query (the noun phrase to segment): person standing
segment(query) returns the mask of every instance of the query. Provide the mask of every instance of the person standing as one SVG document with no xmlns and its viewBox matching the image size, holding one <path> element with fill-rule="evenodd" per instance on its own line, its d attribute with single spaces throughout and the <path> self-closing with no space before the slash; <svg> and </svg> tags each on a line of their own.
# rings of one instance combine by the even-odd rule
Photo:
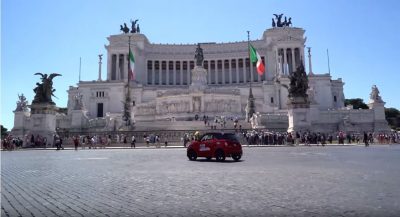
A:
<svg viewBox="0 0 400 217">
<path fill-rule="evenodd" d="M 73 140 L 75 149 L 76 151 L 78 149 L 79 141 L 79 136 L 74 136 Z"/>
<path fill-rule="evenodd" d="M 134 135 L 132 135 L 131 142 L 131 149 L 132 147 L 135 148 L 135 146 L 136 140 Z"/>
<path fill-rule="evenodd" d="M 369 141 L 368 135 L 365 131 L 364 134 L 363 138 L 364 137 L 363 139 L 365 144 L 365 147 L 368 147 L 369 146 L 368 139 Z"/>
</svg>

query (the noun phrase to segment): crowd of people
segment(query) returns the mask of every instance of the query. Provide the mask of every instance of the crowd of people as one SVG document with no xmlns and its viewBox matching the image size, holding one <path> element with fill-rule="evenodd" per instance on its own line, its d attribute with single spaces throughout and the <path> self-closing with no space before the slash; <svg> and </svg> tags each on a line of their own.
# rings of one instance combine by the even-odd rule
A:
<svg viewBox="0 0 400 217">
<path fill-rule="evenodd" d="M 393 132 L 389 134 L 385 133 L 373 133 L 369 132 L 357 133 L 347 133 L 340 131 L 334 134 L 321 133 L 317 132 L 298 132 L 293 134 L 289 132 L 273 132 L 261 130 L 250 130 L 248 131 L 242 131 L 243 136 L 248 145 L 297 145 L 301 144 L 308 145 L 314 144 L 318 145 L 322 145 L 335 143 L 342 144 L 363 144 L 367 145 L 376 143 L 377 144 L 381 144 L 400 143 L 400 133 Z"/>
<path fill-rule="evenodd" d="M 313 144 L 322 145 L 337 143 L 338 144 L 389 144 L 400 143 L 400 132 L 386 133 L 373 133 L 369 132 L 357 133 L 347 133 L 340 131 L 334 134 L 330 134 L 315 132 L 299 132 L 295 133 L 281 132 L 276 132 L 265 130 L 247 130 L 235 129 L 239 139 L 243 145 L 301 145 L 299 144 L 309 145 Z M 45 148 L 55 147 L 59 150 L 65 146 L 85 149 L 86 148 L 91 149 L 104 148 L 113 145 L 118 145 L 129 146 L 136 149 L 137 138 L 132 134 L 121 134 L 74 135 L 66 136 L 54 135 L 52 141 L 47 141 L 46 137 L 38 135 L 27 135 L 23 138 L 15 137 L 8 135 L 2 138 L 1 143 L 2 150 L 14 150 L 22 147 Z M 146 147 L 153 146 L 158 148 L 164 145 L 166 148 L 170 142 L 180 142 L 185 147 L 196 137 L 195 132 L 187 132 L 182 134 L 177 138 L 173 139 L 174 135 L 172 136 L 165 133 L 153 133 L 149 132 L 141 135 L 143 139 L 138 138 L 140 143 L 144 143 Z"/>
</svg>

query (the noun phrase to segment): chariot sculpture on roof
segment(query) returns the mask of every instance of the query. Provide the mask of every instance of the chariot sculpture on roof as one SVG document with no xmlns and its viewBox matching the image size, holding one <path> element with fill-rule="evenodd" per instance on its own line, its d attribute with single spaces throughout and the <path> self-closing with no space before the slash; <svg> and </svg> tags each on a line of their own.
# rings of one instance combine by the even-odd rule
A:
<svg viewBox="0 0 400 217">
<path fill-rule="evenodd" d="M 286 16 L 284 17 L 284 21 L 282 21 L 283 14 L 272 14 L 274 15 L 276 20 L 275 21 L 272 17 L 272 27 L 291 27 L 292 25 L 291 17 L 289 17 L 288 20 Z"/>
<path fill-rule="evenodd" d="M 124 25 L 120 25 L 120 32 L 121 30 L 124 34 L 133 33 L 140 33 L 140 28 L 138 23 L 137 25 L 138 19 L 132 20 L 132 19 L 130 20 L 131 24 L 131 28 L 130 30 L 126 23 L 122 24 Z"/>
</svg>

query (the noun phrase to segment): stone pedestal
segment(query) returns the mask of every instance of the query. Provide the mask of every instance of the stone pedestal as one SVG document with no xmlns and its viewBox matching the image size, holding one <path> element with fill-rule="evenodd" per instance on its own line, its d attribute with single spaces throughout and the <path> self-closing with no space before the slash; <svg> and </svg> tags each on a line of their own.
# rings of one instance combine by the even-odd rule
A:
<svg viewBox="0 0 400 217">
<path fill-rule="evenodd" d="M 386 132 L 390 131 L 390 129 L 386 120 L 385 116 L 385 112 L 384 108 L 385 102 L 381 101 L 373 101 L 368 104 L 368 106 L 369 108 L 374 111 L 374 132 Z"/>
<path fill-rule="evenodd" d="M 72 110 L 71 113 L 71 128 L 74 129 L 79 129 L 83 127 L 81 126 L 87 126 L 88 118 L 86 115 L 87 111 L 83 110 Z"/>
<path fill-rule="evenodd" d="M 27 133 L 27 125 L 29 125 L 27 119 L 29 116 L 29 111 L 14 111 L 14 126 L 11 131 L 11 135 L 15 136 L 13 137 L 18 137 L 22 139 L 24 141 L 23 146 L 23 147 L 26 146 L 25 141 L 25 136 Z"/>
<path fill-rule="evenodd" d="M 201 66 L 195 66 L 195 68 L 191 71 L 192 75 L 192 79 L 190 87 L 189 86 L 190 91 L 194 92 L 203 91 L 207 88 L 207 70 L 205 69 Z"/>
<path fill-rule="evenodd" d="M 34 135 L 36 139 L 37 134 L 38 135 L 39 135 L 46 138 L 47 140 L 47 144 L 52 144 L 53 142 L 54 135 L 56 132 L 56 106 L 51 104 L 45 103 L 41 104 L 37 103 L 39 104 L 32 104 L 31 107 L 31 119 L 30 133 Z"/>
<path fill-rule="evenodd" d="M 311 130 L 310 105 L 306 98 L 300 97 L 295 97 L 297 98 L 293 98 L 289 99 L 288 108 L 288 122 L 289 126 L 288 128 L 288 132 L 304 132 L 310 130 Z"/>
</svg>

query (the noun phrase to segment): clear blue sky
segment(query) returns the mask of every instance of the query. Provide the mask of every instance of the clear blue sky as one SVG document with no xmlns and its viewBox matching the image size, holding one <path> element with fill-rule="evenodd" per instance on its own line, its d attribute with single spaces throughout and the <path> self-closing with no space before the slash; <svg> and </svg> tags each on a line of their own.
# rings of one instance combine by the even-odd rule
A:
<svg viewBox="0 0 400 217">
<path fill-rule="evenodd" d="M 24 93 L 31 103 L 34 96 L 33 89 L 40 76 L 33 76 L 35 72 L 51 73 L 56 72 L 64 75 L 54 79 L 55 95 L 60 99 L 54 99 L 58 107 L 67 107 L 67 90 L 70 85 L 76 85 L 78 80 L 79 58 L 82 57 L 82 80 L 96 80 L 98 70 L 98 53 L 106 54 L 104 46 L 107 42 L 106 36 L 119 33 L 119 25 L 133 18 L 138 19 L 142 31 L 152 43 L 184 43 L 246 41 L 246 30 L 251 31 L 251 39 L 260 39 L 264 30 L 271 27 L 272 13 L 283 13 L 292 19 L 293 25 L 306 29 L 307 45 L 312 47 L 313 71 L 317 73 L 324 73 L 328 72 L 326 51 L 329 47 L 332 78 L 343 78 L 345 83 L 344 92 L 346 98 L 362 98 L 367 103 L 372 84 L 376 84 L 387 107 L 394 107 L 400 110 L 400 64 L 400 14 L 400 1 L 396 0 L 332 0 L 328 1 L 314 0 L 261 0 L 257 1 L 213 0 L 159 1 L 131 0 L 123 1 L 117 0 L 109 1 L 87 0 L 2 0 L 1 12 L 1 123 L 10 130 L 13 126 L 13 111 L 16 106 L 17 94 Z M 103 79 L 105 76 L 106 64 L 103 64 Z"/>
</svg>

